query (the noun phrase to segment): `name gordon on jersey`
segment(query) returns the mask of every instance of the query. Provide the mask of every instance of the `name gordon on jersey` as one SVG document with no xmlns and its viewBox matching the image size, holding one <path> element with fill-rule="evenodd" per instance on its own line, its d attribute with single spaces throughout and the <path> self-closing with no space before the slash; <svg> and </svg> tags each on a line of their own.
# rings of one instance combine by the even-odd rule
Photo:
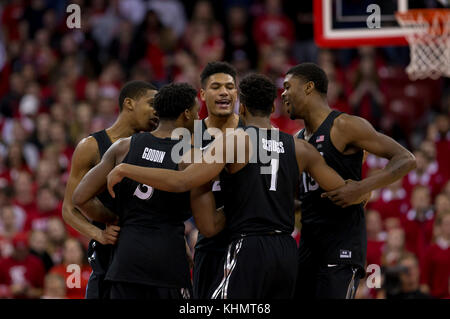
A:
<svg viewBox="0 0 450 319">
<path fill-rule="evenodd" d="M 158 150 L 151 149 L 147 147 L 146 146 L 144 150 L 141 158 L 154 162 L 162 163 L 166 154 L 166 152 Z"/>
</svg>

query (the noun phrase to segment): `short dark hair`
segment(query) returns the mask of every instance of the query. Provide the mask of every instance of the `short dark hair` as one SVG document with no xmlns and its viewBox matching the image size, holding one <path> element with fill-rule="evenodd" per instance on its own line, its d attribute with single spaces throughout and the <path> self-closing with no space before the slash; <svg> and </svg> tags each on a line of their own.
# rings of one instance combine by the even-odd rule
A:
<svg viewBox="0 0 450 319">
<path fill-rule="evenodd" d="M 152 84 L 148 82 L 142 81 L 131 81 L 127 83 L 126 83 L 121 90 L 119 96 L 119 110 L 122 111 L 125 98 L 129 97 L 127 98 L 137 99 L 141 97 L 149 90 L 156 90 L 157 92 L 157 88 Z"/>
<path fill-rule="evenodd" d="M 155 96 L 154 107 L 160 119 L 177 119 L 181 113 L 190 108 L 195 104 L 195 99 L 197 95 L 197 91 L 190 85 L 186 83 L 171 83 L 161 88 Z"/>
<path fill-rule="evenodd" d="M 301 63 L 291 68 L 287 73 L 292 75 L 303 79 L 308 82 L 310 81 L 314 82 L 315 88 L 320 94 L 326 95 L 328 88 L 328 79 L 326 73 L 317 65 L 313 63 Z"/>
<path fill-rule="evenodd" d="M 267 77 L 261 74 L 250 74 L 242 79 L 239 86 L 239 95 L 240 101 L 245 107 L 249 109 L 250 113 L 254 115 L 271 115 L 272 107 L 277 95 L 277 89 L 273 82 Z"/>
<path fill-rule="evenodd" d="M 233 66 L 228 63 L 224 62 L 209 62 L 203 70 L 200 77 L 201 77 L 201 84 L 204 88 L 207 81 L 207 80 L 211 75 L 219 73 L 224 73 L 230 75 L 236 83 L 236 70 Z"/>
</svg>

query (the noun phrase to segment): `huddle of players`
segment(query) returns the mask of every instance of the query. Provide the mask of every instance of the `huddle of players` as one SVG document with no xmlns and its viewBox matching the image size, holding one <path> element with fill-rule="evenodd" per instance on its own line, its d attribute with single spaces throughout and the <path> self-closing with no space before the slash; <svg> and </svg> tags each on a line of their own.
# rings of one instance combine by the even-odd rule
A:
<svg viewBox="0 0 450 319">
<path fill-rule="evenodd" d="M 184 127 L 192 132 L 199 108 L 195 90 L 187 84 L 171 84 L 158 91 L 144 85 L 123 99 L 121 117 L 124 109 L 133 113 L 144 95 L 151 119 L 149 124 L 156 125 L 150 104 L 159 116 L 159 126 L 153 132 L 115 136 L 107 130 L 93 135 L 99 147 L 91 166 L 65 193 L 72 212 L 82 219 L 77 209 L 90 219 L 108 224 L 102 234 L 111 241 L 92 241 L 90 259 L 93 269 L 87 292 L 87 298 L 191 298 L 191 287 L 184 238 L 184 223 L 191 211 L 200 233 L 194 258 L 193 298 L 303 298 L 352 298 L 364 269 L 366 237 L 363 207 L 361 203 L 371 190 L 385 185 L 402 176 L 414 167 L 414 159 L 410 153 L 388 137 L 378 133 L 365 121 L 331 110 L 326 103 L 327 78 L 323 71 L 314 64 L 304 63 L 293 68 L 286 74 L 283 97 L 292 119 L 304 118 L 306 128 L 295 137 L 272 129 L 270 122 L 276 96 L 276 87 L 268 78 L 255 74 L 245 77 L 239 85 L 240 117 L 232 112 L 237 98 L 236 73 L 226 62 L 209 63 L 201 75 L 202 86 L 201 97 L 206 103 L 209 115 L 202 123 L 202 146 L 204 162 L 188 165 L 173 162 L 170 151 L 179 142 L 170 138 L 175 128 Z M 375 178 L 360 181 L 363 149 L 390 159 L 388 166 Z M 302 202 L 302 236 L 299 250 L 290 234 L 294 227 L 294 200 L 299 195 Z M 270 162 L 263 162 L 258 149 L 268 141 L 281 146 L 269 150 Z M 208 128 L 238 128 L 242 128 L 214 139 L 208 132 Z M 227 155 L 228 146 L 234 150 L 245 149 L 245 162 Z M 223 151 L 219 161 L 208 160 L 221 146 Z M 256 139 L 252 141 L 246 130 L 256 128 Z M 117 242 L 117 217 L 120 228 L 120 239 L 114 247 L 107 245 Z M 134 126 L 134 131 L 151 130 L 151 125 L 147 128 Z M 111 146 L 114 137 L 125 137 Z M 83 227 L 94 227 L 84 218 Z M 260 174 L 263 168 L 269 168 L 270 174 Z M 348 136 L 360 132 L 355 141 Z M 249 160 L 256 153 L 257 162 Z M 114 200 L 106 193 L 106 185 Z"/>
</svg>

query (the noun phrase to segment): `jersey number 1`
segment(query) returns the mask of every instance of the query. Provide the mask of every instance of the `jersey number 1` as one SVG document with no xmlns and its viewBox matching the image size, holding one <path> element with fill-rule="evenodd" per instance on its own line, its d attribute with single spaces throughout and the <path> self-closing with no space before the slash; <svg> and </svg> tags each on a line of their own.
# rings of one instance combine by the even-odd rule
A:
<svg viewBox="0 0 450 319">
<path fill-rule="evenodd" d="M 270 166 L 271 164 L 271 185 L 269 190 L 272 191 L 276 191 L 277 179 L 278 172 L 279 166 L 279 159 L 271 159 Z"/>
</svg>

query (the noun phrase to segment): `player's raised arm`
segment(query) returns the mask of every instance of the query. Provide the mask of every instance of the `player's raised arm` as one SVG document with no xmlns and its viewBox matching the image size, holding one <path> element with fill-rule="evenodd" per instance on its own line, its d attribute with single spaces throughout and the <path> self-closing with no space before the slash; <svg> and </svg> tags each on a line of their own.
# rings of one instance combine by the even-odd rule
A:
<svg viewBox="0 0 450 319">
<path fill-rule="evenodd" d="M 388 159 L 389 161 L 385 168 L 381 170 L 377 173 L 360 181 L 355 181 L 349 182 L 343 187 L 331 192 L 325 193 L 323 196 L 329 197 L 334 203 L 340 202 L 343 206 L 347 206 L 357 198 L 359 198 L 364 194 L 378 188 L 384 187 L 401 178 L 414 168 L 416 165 L 414 156 L 406 149 L 390 137 L 376 131 L 368 121 L 358 117 L 347 115 L 335 122 L 339 133 L 346 139 L 348 145 L 353 145 L 375 155 Z"/>
<path fill-rule="evenodd" d="M 327 165 L 324 159 L 316 149 L 311 145 L 303 140 L 295 139 L 295 144 L 297 161 L 299 168 L 301 174 L 304 171 L 308 172 L 311 176 L 319 185 L 323 189 L 327 191 L 336 189 L 344 185 L 345 183 L 341 176 L 335 172 L 332 168 Z"/>
<path fill-rule="evenodd" d="M 226 136 L 218 136 L 203 154 L 201 159 L 202 163 L 194 163 L 190 165 L 183 171 L 178 171 L 156 168 L 143 168 L 135 165 L 125 164 L 121 164 L 114 168 L 108 176 L 108 190 L 112 197 L 116 197 L 113 190 L 114 185 L 118 183 L 125 177 L 129 178 L 143 184 L 149 185 L 160 190 L 171 192 L 185 192 L 205 184 L 217 176 L 224 168 L 227 163 L 232 163 L 236 160 L 234 155 L 238 154 L 238 149 L 243 147 L 246 152 L 246 161 L 249 156 L 248 139 L 242 138 L 247 134 L 241 130 L 237 130 Z M 226 154 L 229 149 L 235 150 L 233 154 Z"/>
<path fill-rule="evenodd" d="M 104 210 L 94 210 L 92 209 L 98 201 L 95 196 L 105 189 L 106 185 L 106 179 L 108 174 L 118 162 L 122 161 L 128 152 L 131 138 L 125 138 L 119 140 L 112 145 L 104 155 L 101 161 L 84 176 L 73 193 L 72 200 L 73 204 L 85 215 L 93 220 L 112 223 L 116 220 L 117 216 L 104 207 Z"/>
</svg>

